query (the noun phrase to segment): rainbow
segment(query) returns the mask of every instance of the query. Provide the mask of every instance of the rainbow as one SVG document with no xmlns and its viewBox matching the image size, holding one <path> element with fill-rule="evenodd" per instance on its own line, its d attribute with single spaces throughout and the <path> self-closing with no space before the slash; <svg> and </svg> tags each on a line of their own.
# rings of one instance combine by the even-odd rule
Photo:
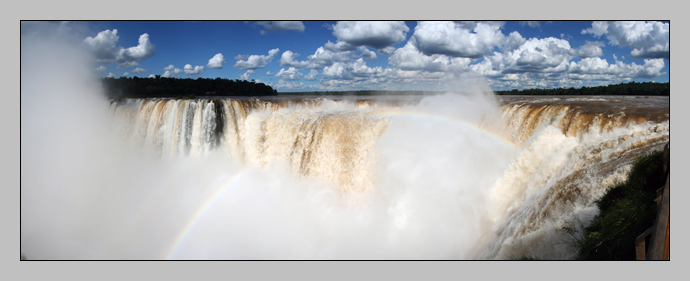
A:
<svg viewBox="0 0 690 281">
<path fill-rule="evenodd" d="M 186 237 L 189 232 L 193 229 L 197 221 L 204 215 L 206 211 L 222 193 L 225 190 L 244 175 L 250 165 L 248 165 L 242 168 L 234 175 L 227 180 L 226 180 L 216 188 L 214 192 L 204 201 L 197 210 L 188 221 L 185 226 L 182 230 L 177 236 L 173 245 L 168 252 L 166 256 L 168 260 L 172 259 L 175 255 L 179 247 L 182 243 Z"/>
<path fill-rule="evenodd" d="M 453 124 L 453 125 L 471 129 L 480 133 L 486 135 L 499 142 L 513 148 L 517 148 L 517 145 L 511 141 L 493 132 L 481 128 L 476 125 L 471 123 L 437 114 L 436 114 L 408 109 L 403 109 L 398 108 L 394 109 L 387 109 L 374 113 L 373 116 L 390 117 L 394 117 L 398 116 L 403 117 L 421 118 L 422 119 Z"/>
<path fill-rule="evenodd" d="M 442 122 L 470 129 L 490 137 L 498 142 L 513 148 L 517 148 L 517 145 L 499 135 L 479 127 L 474 124 L 436 114 L 408 109 L 386 109 L 373 112 L 369 116 L 381 118 L 394 117 L 405 117 L 420 118 L 426 120 L 430 120 L 434 122 Z M 167 259 L 173 259 L 178 249 L 183 242 L 190 231 L 194 228 L 197 221 L 204 215 L 206 211 L 222 193 L 225 190 L 242 177 L 248 169 L 249 165 L 247 165 L 231 177 L 220 184 L 209 197 L 205 200 L 191 217 L 176 237 L 175 241 L 167 253 Z"/>
</svg>

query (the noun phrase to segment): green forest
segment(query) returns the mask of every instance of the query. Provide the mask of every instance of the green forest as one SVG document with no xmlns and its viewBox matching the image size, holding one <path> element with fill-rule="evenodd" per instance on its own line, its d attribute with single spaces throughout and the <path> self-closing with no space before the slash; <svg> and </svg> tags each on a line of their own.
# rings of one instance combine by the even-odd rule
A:
<svg viewBox="0 0 690 281">
<path fill-rule="evenodd" d="M 249 81 L 237 79 L 233 80 L 217 78 L 213 79 L 208 78 L 186 79 L 161 77 L 157 74 L 155 78 L 122 77 L 120 78 L 102 78 L 102 83 L 107 97 L 111 99 L 134 98 L 191 98 L 225 96 L 262 96 L 277 95 L 277 91 L 271 87 L 262 83 L 257 83 L 253 80 Z"/>
<path fill-rule="evenodd" d="M 437 91 L 379 91 L 375 90 L 343 91 L 299 92 L 283 92 L 279 93 L 271 87 L 262 83 L 237 79 L 233 80 L 221 78 L 199 78 L 195 79 L 167 78 L 158 75 L 154 78 L 123 77 L 119 78 L 102 78 L 106 96 L 111 99 L 134 98 L 190 98 L 236 96 L 264 96 L 287 95 L 353 95 L 358 96 L 381 95 L 419 95 L 441 93 Z M 495 95 L 619 95 L 670 96 L 670 83 L 642 82 L 644 83 L 631 82 L 619 84 L 593 87 L 542 89 L 537 88 L 520 90 L 515 89 L 508 91 L 496 91 Z"/>
<path fill-rule="evenodd" d="M 625 95 L 634 96 L 638 95 L 647 96 L 670 96 L 670 83 L 663 83 L 645 82 L 641 83 L 633 82 L 625 83 L 613 85 L 592 87 L 570 88 L 540 89 L 536 88 L 532 89 L 519 90 L 515 89 L 508 91 L 495 91 L 495 95 Z M 444 93 L 441 91 L 385 91 L 363 90 L 357 91 L 339 91 L 317 92 L 281 92 L 280 95 L 351 95 L 358 96 L 381 95 L 416 95 L 435 94 Z"/>
<path fill-rule="evenodd" d="M 670 83 L 660 83 L 648 82 L 638 83 L 634 82 L 611 85 L 594 87 L 568 88 L 544 89 L 532 89 L 504 91 L 496 91 L 495 94 L 500 95 L 627 95 L 634 96 L 638 95 L 651 96 L 670 96 Z"/>
</svg>

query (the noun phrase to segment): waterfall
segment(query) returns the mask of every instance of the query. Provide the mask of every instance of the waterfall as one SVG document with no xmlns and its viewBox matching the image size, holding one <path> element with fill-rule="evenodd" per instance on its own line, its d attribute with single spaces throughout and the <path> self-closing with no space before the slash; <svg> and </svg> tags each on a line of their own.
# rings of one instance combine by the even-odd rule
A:
<svg viewBox="0 0 690 281">
<path fill-rule="evenodd" d="M 564 228 L 581 232 L 598 211 L 594 203 L 611 186 L 626 179 L 631 165 L 637 156 L 662 147 L 669 139 L 668 98 L 616 97 L 581 98 L 495 97 L 490 94 L 450 94 L 410 97 L 252 99 L 242 98 L 178 100 L 168 99 L 129 99 L 110 104 L 109 111 L 114 142 L 110 145 L 89 147 L 76 161 L 62 160 L 64 171 L 79 171 L 84 176 L 40 184 L 28 181 L 22 185 L 22 226 L 23 252 L 36 258 L 157 259 L 502 259 L 524 255 L 547 259 L 569 259 L 575 254 L 571 236 Z M 80 196 L 79 204 L 63 196 L 46 197 L 24 191 L 58 186 L 61 194 Z M 41 247 L 67 244 L 69 240 L 83 246 L 62 248 L 57 252 L 41 252 Z M 41 218 L 55 211 L 62 215 L 49 225 L 42 224 Z M 30 206 L 35 207 L 41 212 L 23 211 Z M 102 143 L 105 135 L 93 142 Z M 44 229 L 40 233 L 27 229 Z"/>
</svg>

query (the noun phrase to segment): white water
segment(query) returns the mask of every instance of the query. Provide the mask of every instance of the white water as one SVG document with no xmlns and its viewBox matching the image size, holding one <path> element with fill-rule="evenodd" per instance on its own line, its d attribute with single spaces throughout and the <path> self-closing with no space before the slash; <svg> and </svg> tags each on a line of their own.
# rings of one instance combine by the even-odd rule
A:
<svg viewBox="0 0 690 281">
<path fill-rule="evenodd" d="M 565 225 L 580 230 L 597 211 L 592 202 L 604 193 L 606 186 L 625 179 L 629 159 L 605 170 L 601 165 L 639 152 L 639 142 L 657 147 L 668 140 L 668 123 L 623 124 L 609 131 L 587 130 L 570 136 L 557 126 L 562 114 L 541 123 L 524 138 L 507 133 L 525 131 L 503 123 L 506 117 L 493 96 L 482 93 L 434 95 L 410 106 L 359 106 L 355 103 L 326 101 L 310 105 L 296 104 L 283 108 L 255 106 L 249 108 L 225 102 L 225 113 L 234 116 L 236 123 L 226 120 L 220 148 L 212 145 L 215 112 L 209 101 L 175 101 L 156 107 L 151 103 L 129 102 L 134 112 L 112 115 L 117 110 L 98 98 L 98 89 L 92 84 L 87 67 L 73 67 L 81 73 L 58 71 L 38 62 L 54 59 L 49 48 L 22 46 L 21 249 L 29 259 L 448 259 L 505 258 L 528 255 L 549 259 L 565 259 L 574 255 L 568 235 L 559 230 Z M 87 64 L 73 49 L 63 49 L 60 56 L 76 66 Z M 496 136 L 518 143 L 515 148 Z M 121 116 L 129 116 L 131 122 L 122 122 Z"/>
</svg>

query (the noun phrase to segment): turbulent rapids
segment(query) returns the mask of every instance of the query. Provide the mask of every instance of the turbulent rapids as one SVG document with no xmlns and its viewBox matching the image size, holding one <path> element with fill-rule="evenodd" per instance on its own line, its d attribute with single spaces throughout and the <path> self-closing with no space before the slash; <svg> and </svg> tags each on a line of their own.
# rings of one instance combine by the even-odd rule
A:
<svg viewBox="0 0 690 281">
<path fill-rule="evenodd" d="M 597 212 L 594 201 L 603 195 L 608 187 L 624 180 L 636 156 L 661 147 L 669 140 L 669 98 L 633 97 L 502 97 L 497 100 L 490 94 L 447 94 L 430 97 L 376 97 L 364 99 L 312 98 L 161 100 L 128 100 L 111 103 L 110 111 L 122 141 L 147 149 L 162 158 L 207 157 L 220 154 L 244 167 L 262 167 L 271 173 L 281 167 L 297 178 L 271 186 L 278 189 L 301 189 L 299 182 L 317 184 L 310 192 L 336 191 L 327 200 L 309 195 L 295 202 L 285 203 L 252 197 L 254 204 L 278 204 L 285 208 L 307 208 L 306 212 L 325 212 L 294 219 L 310 221 L 293 225 L 282 216 L 262 218 L 283 227 L 270 227 L 279 235 L 305 235 L 294 245 L 276 245 L 272 243 L 255 248 L 242 246 L 245 256 L 228 245 L 228 252 L 209 255 L 214 258 L 420 258 L 503 259 L 525 255 L 548 259 L 565 259 L 573 257 L 572 235 L 561 230 L 565 227 L 581 232 Z M 271 238 L 261 235 L 257 237 L 234 236 L 214 242 L 222 245 L 267 243 Z M 187 240 L 187 255 L 177 248 L 166 258 L 205 258 L 204 254 L 194 255 L 198 243 Z M 350 244 L 362 244 L 355 250 L 345 248 Z M 299 231 L 284 228 L 305 227 Z M 242 227 L 256 228 L 254 223 Z M 278 249 L 266 249 L 270 245 Z"/>
</svg>

